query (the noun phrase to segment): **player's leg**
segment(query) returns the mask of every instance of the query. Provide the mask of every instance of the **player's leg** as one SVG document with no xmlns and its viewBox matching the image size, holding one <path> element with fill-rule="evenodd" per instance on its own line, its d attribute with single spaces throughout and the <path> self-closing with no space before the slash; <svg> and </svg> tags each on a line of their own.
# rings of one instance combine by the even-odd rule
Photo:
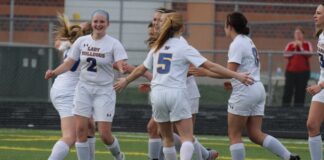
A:
<svg viewBox="0 0 324 160">
<path fill-rule="evenodd" d="M 320 132 L 320 128 L 322 123 L 324 119 L 324 103 L 319 101 L 313 101 L 312 100 L 311 104 L 308 117 L 307 124 L 309 138 L 308 139 L 309 149 L 311 157 L 312 160 L 321 160 L 323 159 L 322 146 L 322 138 Z M 318 96 L 319 95 L 315 95 L 313 98 L 313 100 Z M 320 94 L 324 91 L 321 91 L 321 92 L 317 94 Z"/>
<path fill-rule="evenodd" d="M 247 117 L 243 116 L 235 115 L 231 113 L 228 113 L 228 134 L 230 142 L 230 150 L 232 158 L 232 159 L 239 160 L 244 160 L 245 158 L 245 148 L 241 136 L 242 138 L 242 133 L 246 125 L 247 119 Z"/>
<path fill-rule="evenodd" d="M 96 129 L 95 123 L 93 119 L 94 118 L 90 118 L 88 124 L 88 129 L 89 127 L 88 133 L 89 131 L 88 136 L 88 140 L 90 151 L 90 160 L 95 160 L 95 153 L 96 139 L 95 135 Z"/>
<path fill-rule="evenodd" d="M 51 160 L 62 160 L 66 157 L 69 152 L 70 147 L 73 146 L 76 140 L 76 132 L 74 116 L 72 112 L 74 92 L 69 92 L 60 90 L 53 88 L 52 87 L 50 94 L 51 100 L 55 109 L 57 110 L 61 119 L 61 125 L 60 123 L 62 134 L 62 135 L 61 139 L 56 142 L 52 149 L 51 155 L 50 155 L 48 159 Z"/>
<path fill-rule="evenodd" d="M 112 123 L 115 112 L 115 108 L 116 96 L 115 91 L 111 90 L 111 88 L 98 88 L 98 90 L 96 96 L 93 101 L 93 110 L 94 114 L 93 117 L 94 119 L 97 123 L 98 131 L 101 139 L 106 146 L 107 149 L 109 150 L 116 160 L 123 160 L 125 159 L 125 155 L 121 152 L 120 146 L 117 138 L 113 136 L 111 131 Z"/>
<path fill-rule="evenodd" d="M 77 153 L 78 159 L 81 160 L 89 160 L 90 158 L 90 149 L 88 141 L 88 137 L 89 129 L 88 127 L 89 119 L 92 115 L 92 105 L 93 99 L 91 98 L 92 96 L 88 91 L 89 88 L 92 88 L 92 86 L 88 86 L 80 82 L 79 82 L 76 88 L 76 93 L 74 98 L 75 106 L 73 109 L 73 113 L 75 116 L 76 125 L 76 129 L 77 141 L 75 145 Z"/>
<path fill-rule="evenodd" d="M 173 140 L 173 135 L 172 126 L 170 122 L 159 122 L 158 124 L 159 130 L 163 140 L 163 152 L 165 159 L 170 160 L 176 160 L 176 152 Z"/>
<path fill-rule="evenodd" d="M 106 122 L 101 121 L 97 122 L 98 127 L 98 131 L 101 139 L 106 146 L 107 149 L 110 150 L 111 154 L 117 159 L 115 160 L 124 160 L 125 158 L 124 154 L 121 151 L 119 143 L 117 138 L 112 135 L 111 130 L 112 123 L 110 122 Z"/>
<path fill-rule="evenodd" d="M 90 151 L 89 144 L 87 139 L 88 133 L 88 124 L 89 118 L 84 116 L 76 115 L 75 114 L 76 125 L 76 129 L 77 141 L 75 144 L 76 149 L 78 158 L 80 160 L 89 160 L 90 158 Z"/>
<path fill-rule="evenodd" d="M 191 160 L 193 153 L 195 149 L 193 142 L 194 142 L 193 131 L 192 119 L 190 118 L 186 119 L 184 119 L 174 122 L 175 125 L 181 138 L 182 144 L 180 151 L 180 159 L 183 160 Z M 199 158 L 198 156 L 197 158 Z"/>
<path fill-rule="evenodd" d="M 65 117 L 61 119 L 61 124 L 62 138 L 58 141 L 55 144 L 52 149 L 51 155 L 49 156 L 48 160 L 62 160 L 66 157 L 69 152 L 70 147 L 71 147 L 75 144 L 76 138 L 75 124 L 74 117 L 72 116 L 68 117 Z"/>
<path fill-rule="evenodd" d="M 289 160 L 293 155 L 288 151 L 286 147 L 284 147 L 280 141 L 274 137 L 271 136 L 266 134 L 261 131 L 262 127 L 262 116 L 252 116 L 248 118 L 247 125 L 247 130 L 249 137 L 251 141 L 262 146 L 274 154 L 280 157 L 285 160 Z"/>
<path fill-rule="evenodd" d="M 195 142 L 197 146 L 199 146 L 201 154 L 203 160 L 214 160 L 218 157 L 219 153 L 217 151 L 213 150 L 209 150 L 202 145 L 197 138 L 195 138 Z M 198 115 L 199 109 L 199 97 L 191 98 L 189 102 L 191 106 L 192 119 L 193 127 L 193 132 L 195 128 L 196 118 L 197 113 Z M 177 141 L 175 138 L 175 145 L 177 149 Z"/>
<path fill-rule="evenodd" d="M 160 135 L 158 131 L 158 125 L 154 120 L 152 116 L 147 125 L 147 129 L 149 137 L 148 144 L 148 152 L 149 160 L 156 160 L 158 159 L 160 154 L 160 150 L 162 146 L 161 139 Z"/>
</svg>

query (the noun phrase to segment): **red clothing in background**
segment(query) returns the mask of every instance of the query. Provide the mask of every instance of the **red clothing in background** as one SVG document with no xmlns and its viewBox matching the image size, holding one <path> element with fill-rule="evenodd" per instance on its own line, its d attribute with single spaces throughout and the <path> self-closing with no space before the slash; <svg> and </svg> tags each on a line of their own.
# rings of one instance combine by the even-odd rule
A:
<svg viewBox="0 0 324 160">
<path fill-rule="evenodd" d="M 301 72 L 310 71 L 309 59 L 310 55 L 302 55 L 294 53 L 292 53 L 292 56 L 287 56 L 286 58 L 288 59 L 288 63 L 286 67 L 286 71 L 293 72 Z M 302 50 L 298 45 L 296 48 L 294 42 L 292 42 L 288 43 L 285 49 L 286 52 L 290 52 L 288 51 L 294 52 L 311 51 L 312 47 L 310 42 L 306 41 L 304 41 L 302 45 L 303 46 Z"/>
</svg>

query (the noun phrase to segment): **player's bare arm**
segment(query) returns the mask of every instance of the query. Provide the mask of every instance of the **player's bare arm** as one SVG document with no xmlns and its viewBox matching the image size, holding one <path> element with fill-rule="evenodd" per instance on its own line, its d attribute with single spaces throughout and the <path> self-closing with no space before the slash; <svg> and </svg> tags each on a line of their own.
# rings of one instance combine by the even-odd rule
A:
<svg viewBox="0 0 324 160">
<path fill-rule="evenodd" d="M 45 72 L 45 77 L 43 77 L 47 80 L 53 77 L 61 74 L 71 69 L 75 62 L 76 61 L 70 58 L 67 58 L 64 62 L 55 69 L 53 70 L 47 70 L 46 74 Z"/>
<path fill-rule="evenodd" d="M 126 89 L 127 85 L 145 73 L 147 70 L 144 66 L 143 64 L 139 66 L 134 69 L 128 76 L 124 78 L 120 78 L 114 85 L 114 89 L 117 91 L 122 91 L 125 87 Z"/>
</svg>

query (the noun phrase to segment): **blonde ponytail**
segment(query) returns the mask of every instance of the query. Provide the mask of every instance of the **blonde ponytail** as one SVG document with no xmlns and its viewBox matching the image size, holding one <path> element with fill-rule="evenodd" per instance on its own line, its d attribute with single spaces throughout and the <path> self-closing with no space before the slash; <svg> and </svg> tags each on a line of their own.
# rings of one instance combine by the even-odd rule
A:
<svg viewBox="0 0 324 160">
<path fill-rule="evenodd" d="M 169 13 L 167 16 L 165 21 L 162 26 L 160 30 L 160 33 L 157 39 L 153 44 L 154 52 L 157 52 L 164 44 L 167 40 L 173 37 L 175 36 L 173 35 L 180 33 L 181 30 L 183 26 L 183 19 L 181 14 L 177 13 Z"/>
</svg>

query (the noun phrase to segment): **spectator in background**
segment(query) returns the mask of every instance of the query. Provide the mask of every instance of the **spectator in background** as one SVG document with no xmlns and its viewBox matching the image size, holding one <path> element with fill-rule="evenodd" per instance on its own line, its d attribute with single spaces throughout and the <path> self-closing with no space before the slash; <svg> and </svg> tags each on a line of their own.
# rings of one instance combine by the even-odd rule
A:
<svg viewBox="0 0 324 160">
<path fill-rule="evenodd" d="M 309 59 L 311 55 L 307 55 L 306 53 L 313 52 L 312 46 L 310 42 L 304 40 L 304 31 L 302 27 L 296 26 L 294 33 L 294 41 L 288 43 L 285 49 L 284 57 L 287 58 L 288 62 L 285 73 L 285 84 L 283 97 L 282 102 L 283 106 L 291 106 L 292 97 L 294 97 L 294 106 L 300 107 L 304 106 L 305 96 L 307 83 L 310 77 L 310 68 Z"/>
</svg>

